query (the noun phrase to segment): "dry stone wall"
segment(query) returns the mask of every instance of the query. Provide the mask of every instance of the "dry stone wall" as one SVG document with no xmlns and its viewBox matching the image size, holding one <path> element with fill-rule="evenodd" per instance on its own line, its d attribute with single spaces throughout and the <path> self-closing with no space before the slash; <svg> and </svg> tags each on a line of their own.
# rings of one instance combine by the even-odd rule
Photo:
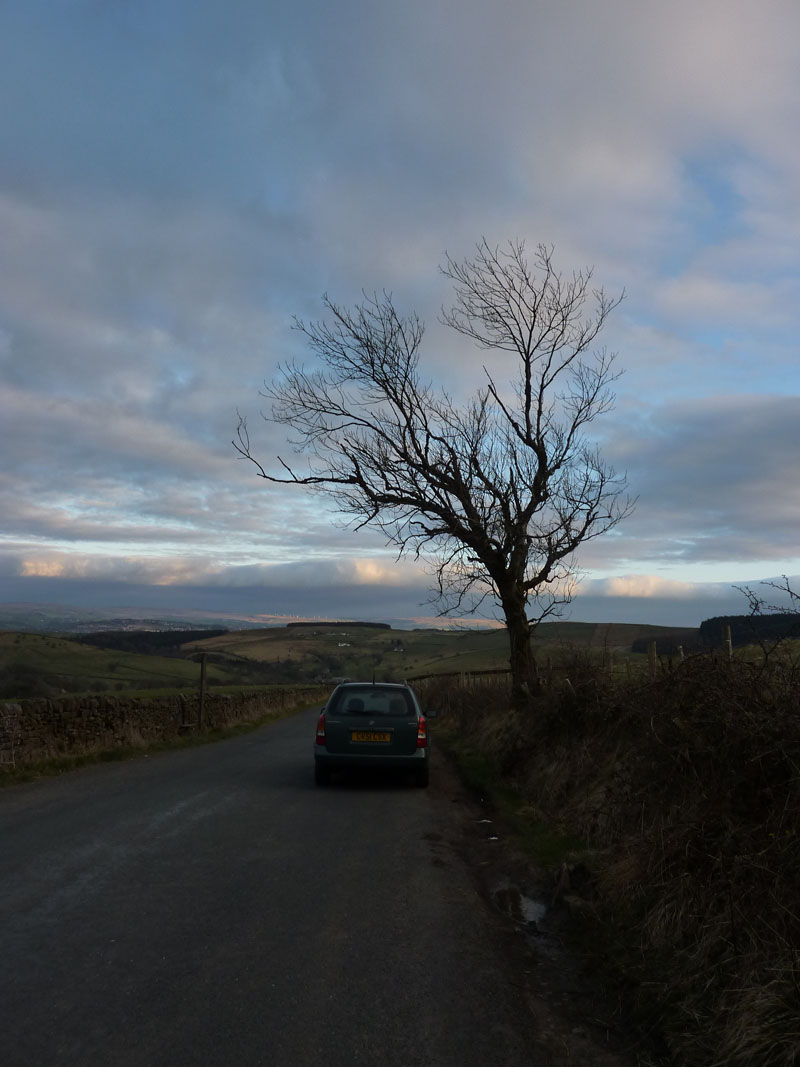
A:
<svg viewBox="0 0 800 1067">
<path fill-rule="evenodd" d="M 83 754 L 130 746 L 140 746 L 173 738 L 197 728 L 199 712 L 199 693 L 190 692 L 140 698 L 110 695 L 65 696 L 57 699 L 34 699 L 0 703 L 0 769 L 67 755 Z M 206 693 L 203 708 L 203 727 L 210 730 L 257 720 L 270 714 L 323 700 L 328 696 L 331 687 L 309 686 L 275 686 L 239 693 Z"/>
</svg>

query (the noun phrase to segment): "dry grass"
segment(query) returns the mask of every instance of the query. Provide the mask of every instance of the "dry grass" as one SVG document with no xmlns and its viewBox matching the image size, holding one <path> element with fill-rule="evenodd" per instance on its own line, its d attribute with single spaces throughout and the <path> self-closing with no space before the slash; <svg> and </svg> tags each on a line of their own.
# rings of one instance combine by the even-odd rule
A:
<svg viewBox="0 0 800 1067">
<path fill-rule="evenodd" d="M 800 666 L 790 646 L 766 658 L 748 653 L 734 659 L 697 657 L 655 677 L 628 681 L 575 654 L 561 663 L 528 717 L 512 716 L 495 692 L 444 693 L 434 698 L 472 742 L 488 754 L 535 808 L 588 843 L 604 857 L 596 873 L 593 906 L 605 961 L 628 991 L 629 1006 L 644 1030 L 658 1033 L 665 1043 L 665 1062 L 696 1067 L 785 1067 L 800 1062 Z"/>
</svg>

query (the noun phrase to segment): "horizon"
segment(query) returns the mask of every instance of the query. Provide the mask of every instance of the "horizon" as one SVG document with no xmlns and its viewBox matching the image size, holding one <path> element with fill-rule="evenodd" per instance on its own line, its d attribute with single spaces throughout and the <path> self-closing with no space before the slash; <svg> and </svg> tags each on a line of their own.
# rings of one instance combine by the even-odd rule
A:
<svg viewBox="0 0 800 1067">
<path fill-rule="evenodd" d="M 221 624 L 226 620 L 258 627 L 284 626 L 291 622 L 327 623 L 346 622 L 382 623 L 400 629 L 429 628 L 448 630 L 499 629 L 505 627 L 502 619 L 486 617 L 457 618 L 402 610 L 403 601 L 395 601 L 396 611 L 375 612 L 367 599 L 362 604 L 363 611 L 355 613 L 345 611 L 320 614 L 306 610 L 282 611 L 256 610 L 255 601 L 262 595 L 260 590 L 243 590 L 241 601 L 250 601 L 248 607 L 232 607 L 225 590 L 182 589 L 183 603 L 174 589 L 159 588 L 157 598 L 150 587 L 142 586 L 136 590 L 137 596 L 127 601 L 122 597 L 132 589 L 113 582 L 105 587 L 106 596 L 93 603 L 87 602 L 80 584 L 54 600 L 0 599 L 0 619 L 17 610 L 52 615 L 60 612 L 97 619 L 165 620 L 172 618 L 200 621 L 205 618 Z M 541 624 L 564 622 L 604 625 L 658 626 L 666 629 L 675 627 L 696 629 L 707 619 L 723 616 L 744 616 L 749 614 L 749 604 L 744 594 L 732 588 L 730 596 L 718 590 L 708 599 L 677 602 L 672 599 L 649 598 L 644 605 L 629 597 L 578 597 L 560 617 L 546 618 Z M 772 590 L 773 595 L 765 598 L 765 611 L 792 610 L 792 603 Z M 209 604 L 209 595 L 217 599 L 216 605 Z M 306 604 L 315 601 L 313 591 Z"/>
</svg>

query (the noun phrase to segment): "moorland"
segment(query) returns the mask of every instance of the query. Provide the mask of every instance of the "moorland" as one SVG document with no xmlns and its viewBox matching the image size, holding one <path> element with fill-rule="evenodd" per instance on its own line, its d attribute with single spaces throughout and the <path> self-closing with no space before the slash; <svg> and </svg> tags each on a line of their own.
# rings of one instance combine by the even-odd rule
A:
<svg viewBox="0 0 800 1067">
<path fill-rule="evenodd" d="M 291 684 L 302 682 L 334 682 L 341 678 L 374 677 L 385 680 L 402 680 L 421 676 L 499 670 L 508 666 L 505 630 L 396 630 L 386 626 L 340 622 L 240 630 L 106 630 L 85 634 L 0 631 L 0 699 L 12 699 L 86 692 L 120 692 L 182 688 L 198 684 L 201 658 L 205 657 L 207 685 L 213 687 Z M 698 630 L 631 624 L 548 622 L 537 628 L 534 644 L 537 655 L 543 661 L 568 646 L 635 661 L 644 659 L 649 643 L 655 640 L 663 654 L 672 654 L 679 645 L 690 649 L 697 640 Z"/>
</svg>

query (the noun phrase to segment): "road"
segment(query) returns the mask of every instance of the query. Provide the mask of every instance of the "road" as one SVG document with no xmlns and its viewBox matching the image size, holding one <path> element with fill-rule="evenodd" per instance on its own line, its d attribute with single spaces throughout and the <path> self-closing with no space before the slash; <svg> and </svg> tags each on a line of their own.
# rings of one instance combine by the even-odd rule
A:
<svg viewBox="0 0 800 1067">
<path fill-rule="evenodd" d="M 0 1029 L 5 1067 L 192 1065 L 370 1067 L 538 1067 L 550 1061 L 536 1053 L 531 1014 L 504 950 L 503 932 L 493 920 L 463 861 L 445 845 L 456 809 L 442 789 L 420 790 L 402 781 L 354 781 L 319 790 L 312 783 L 311 741 L 316 712 L 309 711 L 218 744 L 93 767 L 0 791 Z"/>
</svg>

